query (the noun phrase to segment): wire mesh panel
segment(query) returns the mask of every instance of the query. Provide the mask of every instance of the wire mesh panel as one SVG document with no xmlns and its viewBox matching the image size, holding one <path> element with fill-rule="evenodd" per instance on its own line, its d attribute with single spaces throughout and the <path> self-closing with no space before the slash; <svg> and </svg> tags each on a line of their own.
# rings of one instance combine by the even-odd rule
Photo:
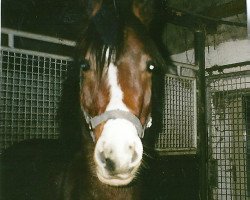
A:
<svg viewBox="0 0 250 200">
<path fill-rule="evenodd" d="M 163 129 L 159 136 L 155 147 L 160 153 L 167 154 L 192 154 L 196 152 L 197 142 L 197 137 L 196 139 L 197 131 L 197 127 L 196 120 L 197 122 L 196 99 L 196 79 L 194 78 L 181 76 L 167 75 L 165 77 L 165 102 L 164 106 Z"/>
<path fill-rule="evenodd" d="M 247 171 L 247 143 L 246 114 L 249 108 L 246 103 L 247 96 L 250 91 L 250 71 L 246 70 L 248 68 L 242 69 L 238 68 L 236 69 L 230 69 L 226 70 L 222 73 L 210 75 L 207 80 L 208 88 L 208 102 L 209 108 L 208 108 L 209 137 L 210 149 L 209 153 L 210 161 L 210 169 L 211 199 L 218 200 L 224 200 L 228 199 L 233 200 L 245 200 L 249 198 L 249 195 L 247 191 L 247 176 L 250 175 Z"/>
<path fill-rule="evenodd" d="M 63 57 L 58 57 L 27 52 L 8 48 L 2 48 L 1 53 L 1 65 L 0 104 L 1 113 L 0 124 L 0 145 L 1 149 L 6 148 L 15 142 L 27 139 L 38 138 L 57 138 L 59 133 L 56 117 L 58 103 L 60 99 L 63 78 L 67 69 L 69 63 L 68 59 L 64 59 Z"/>
</svg>

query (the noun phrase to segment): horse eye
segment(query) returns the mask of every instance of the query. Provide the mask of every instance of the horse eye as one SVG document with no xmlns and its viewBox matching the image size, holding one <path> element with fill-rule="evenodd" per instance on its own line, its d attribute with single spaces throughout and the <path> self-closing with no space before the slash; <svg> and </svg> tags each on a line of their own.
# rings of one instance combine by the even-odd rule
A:
<svg viewBox="0 0 250 200">
<path fill-rule="evenodd" d="M 152 72 L 155 70 L 155 65 L 152 61 L 148 61 L 150 62 L 147 62 L 147 71 Z"/>
<path fill-rule="evenodd" d="M 80 68 L 81 70 L 86 71 L 90 69 L 90 65 L 88 60 L 84 59 L 81 59 L 79 62 Z"/>
</svg>

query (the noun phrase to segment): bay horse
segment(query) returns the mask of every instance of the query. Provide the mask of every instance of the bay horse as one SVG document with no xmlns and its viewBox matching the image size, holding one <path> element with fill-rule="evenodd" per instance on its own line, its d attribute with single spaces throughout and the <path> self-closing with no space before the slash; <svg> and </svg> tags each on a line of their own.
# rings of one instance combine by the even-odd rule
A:
<svg viewBox="0 0 250 200">
<path fill-rule="evenodd" d="M 157 103 L 157 110 L 161 112 L 161 98 L 155 94 L 163 88 L 162 79 L 165 72 L 165 62 L 153 41 L 148 34 L 147 25 L 150 20 L 148 16 L 143 15 L 141 1 L 120 1 L 98 0 L 88 3 L 89 21 L 80 38 L 77 47 L 76 63 L 70 71 L 68 86 L 73 91 L 73 96 L 68 95 L 66 101 L 70 104 L 62 119 L 62 130 L 69 135 L 80 132 L 79 138 L 74 141 L 74 147 L 70 147 L 67 142 L 34 140 L 15 145 L 7 150 L 2 156 L 3 164 L 2 183 L 3 199 L 62 199 L 66 200 L 99 199 L 103 200 L 122 199 L 144 199 L 143 192 L 139 179 L 139 172 L 143 165 L 144 150 L 142 142 L 144 138 L 144 133 L 153 123 L 153 127 L 158 127 L 161 121 L 152 107 L 153 101 Z M 72 129 L 72 124 L 81 124 Z M 145 133 L 145 138 L 152 138 Z M 74 114 L 78 118 L 71 118 Z M 71 122 L 64 123 L 66 119 Z"/>
</svg>

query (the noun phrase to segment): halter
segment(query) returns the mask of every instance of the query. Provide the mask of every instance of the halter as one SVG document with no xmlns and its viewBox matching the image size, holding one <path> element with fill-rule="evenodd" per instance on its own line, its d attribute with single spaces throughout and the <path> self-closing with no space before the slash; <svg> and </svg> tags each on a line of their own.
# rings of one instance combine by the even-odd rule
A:
<svg viewBox="0 0 250 200">
<path fill-rule="evenodd" d="M 149 119 L 145 124 L 143 127 L 140 121 L 135 115 L 130 112 L 121 110 L 109 110 L 111 111 L 106 111 L 103 113 L 99 115 L 94 117 L 90 117 L 85 111 L 84 113 L 85 119 L 89 126 L 91 136 L 94 142 L 95 142 L 95 137 L 93 131 L 93 129 L 97 127 L 98 125 L 111 119 L 124 119 L 132 123 L 135 127 L 137 131 L 138 136 L 141 138 L 143 138 L 145 129 L 151 126 L 151 124 L 152 120 L 150 116 Z"/>
</svg>

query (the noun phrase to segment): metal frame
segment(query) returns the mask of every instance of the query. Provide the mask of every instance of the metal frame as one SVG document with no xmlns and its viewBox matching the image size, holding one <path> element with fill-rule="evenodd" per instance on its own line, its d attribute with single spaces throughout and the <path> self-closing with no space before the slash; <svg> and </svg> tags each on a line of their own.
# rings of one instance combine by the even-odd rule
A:
<svg viewBox="0 0 250 200">
<path fill-rule="evenodd" d="M 249 150 L 247 146 L 249 146 L 249 137 L 246 133 L 247 123 L 246 115 L 248 107 L 246 105 L 245 99 L 250 93 L 250 66 L 241 67 L 237 67 L 235 63 L 233 69 L 232 67 L 220 69 L 217 67 L 215 68 L 221 72 L 208 70 L 207 83 L 208 91 L 207 96 L 208 102 L 208 109 L 209 151 L 209 186 L 210 194 L 209 199 L 218 200 L 230 199 L 241 200 L 245 200 L 250 198 L 249 190 L 249 167 L 247 163 L 249 162 Z"/>
<path fill-rule="evenodd" d="M 165 74 L 165 102 L 163 114 L 163 130 L 159 135 L 156 143 L 155 148 L 160 155 L 179 155 L 196 154 L 197 150 L 197 98 L 196 94 L 197 90 L 196 81 L 196 76 L 197 66 L 182 63 L 177 62 L 173 63 L 177 66 L 178 75 L 173 75 Z"/>
<path fill-rule="evenodd" d="M 45 36 L 2 28 L 2 34 L 8 34 L 8 47 L 1 47 L 0 84 L 0 108 L 1 112 L 0 125 L 0 152 L 12 144 L 25 139 L 40 138 L 47 138 L 56 139 L 59 135 L 59 129 L 57 119 L 57 108 L 60 100 L 63 80 L 66 76 L 66 72 L 72 60 L 70 57 L 29 50 L 19 49 L 15 48 L 14 39 L 16 37 L 23 37 L 35 40 L 54 43 L 59 45 L 74 46 L 75 42 Z"/>
<path fill-rule="evenodd" d="M 33 39 L 39 41 L 47 42 L 61 45 L 70 46 L 75 46 L 76 44 L 77 43 L 73 41 L 60 38 L 56 38 L 48 36 L 37 34 L 30 33 L 28 32 L 20 31 L 8 28 L 2 27 L 1 29 L 1 33 L 4 34 L 8 35 L 8 46 L 12 48 L 14 48 L 15 47 L 14 40 L 15 37 L 20 37 L 24 38 Z"/>
<path fill-rule="evenodd" d="M 247 27 L 248 39 L 250 39 L 250 4 L 249 0 L 246 0 L 247 15 Z"/>
</svg>

